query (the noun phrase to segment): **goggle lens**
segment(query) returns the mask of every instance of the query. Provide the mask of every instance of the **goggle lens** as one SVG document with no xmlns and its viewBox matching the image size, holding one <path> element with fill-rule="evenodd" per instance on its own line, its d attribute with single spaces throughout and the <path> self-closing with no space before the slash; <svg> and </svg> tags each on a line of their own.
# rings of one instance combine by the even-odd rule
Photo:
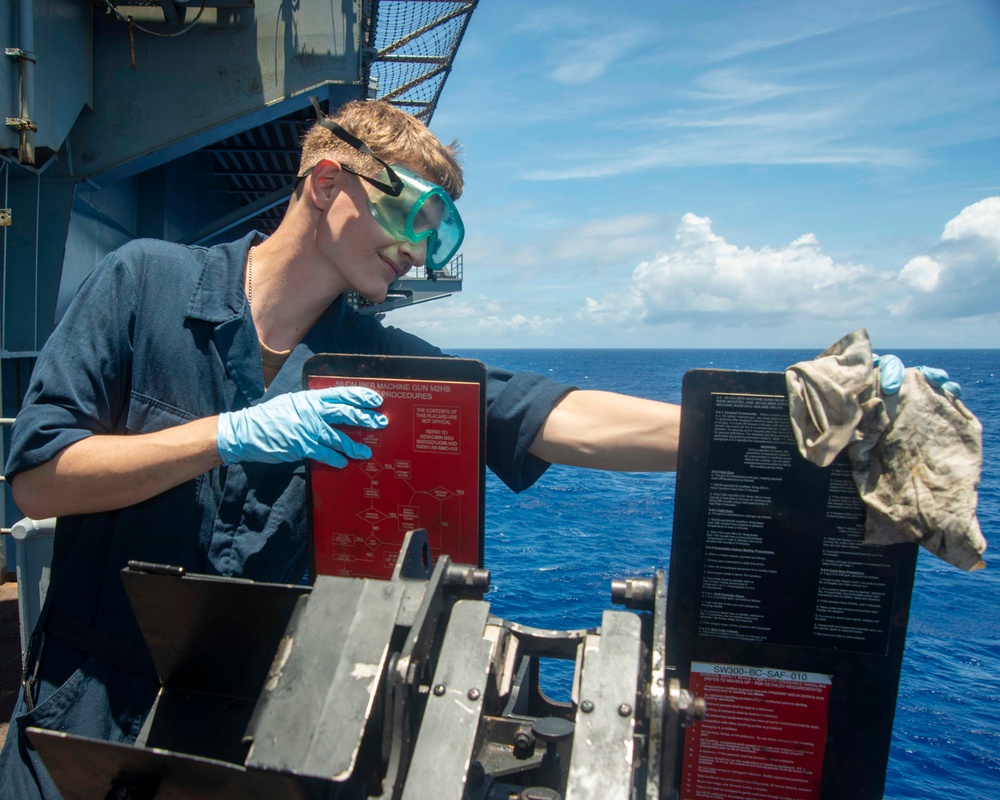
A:
<svg viewBox="0 0 1000 800">
<path fill-rule="evenodd" d="M 402 181 L 403 189 L 396 198 L 373 187 L 368 190 L 368 203 L 374 217 L 392 236 L 415 243 L 426 242 L 425 264 L 436 271 L 447 265 L 456 254 L 464 238 L 464 226 L 458 211 L 450 197 L 442 188 L 425 180 L 403 167 L 393 165 L 392 169 Z"/>
</svg>

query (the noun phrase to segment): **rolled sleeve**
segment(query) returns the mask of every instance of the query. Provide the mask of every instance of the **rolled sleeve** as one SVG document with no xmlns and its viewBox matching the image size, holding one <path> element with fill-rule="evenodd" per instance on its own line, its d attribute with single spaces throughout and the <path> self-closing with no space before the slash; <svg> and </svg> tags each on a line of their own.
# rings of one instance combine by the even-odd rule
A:
<svg viewBox="0 0 1000 800">
<path fill-rule="evenodd" d="M 489 369 L 487 379 L 488 404 L 487 421 L 487 465 L 513 491 L 520 492 L 530 487 L 548 469 L 549 463 L 531 454 L 529 449 L 552 409 L 559 400 L 577 387 L 560 383 L 538 374 L 497 369 Z"/>
<path fill-rule="evenodd" d="M 113 255 L 105 259 L 84 282 L 63 318 L 50 337 L 35 366 L 25 398 L 12 430 L 10 451 L 5 468 L 7 478 L 45 463 L 66 447 L 93 434 L 123 433 L 128 394 L 132 327 L 134 323 L 135 289 L 130 275 L 124 265 Z"/>
</svg>

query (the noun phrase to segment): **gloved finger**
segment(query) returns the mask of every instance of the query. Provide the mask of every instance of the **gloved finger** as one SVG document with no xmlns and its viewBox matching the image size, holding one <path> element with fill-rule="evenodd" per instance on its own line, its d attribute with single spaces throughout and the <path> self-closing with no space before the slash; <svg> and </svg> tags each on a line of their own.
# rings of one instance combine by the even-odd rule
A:
<svg viewBox="0 0 1000 800">
<path fill-rule="evenodd" d="M 325 405 L 332 403 L 346 404 L 366 408 L 376 408 L 382 405 L 383 399 L 378 392 L 364 387 L 356 386 L 346 386 L 344 387 L 329 387 L 308 391 Z"/>
<path fill-rule="evenodd" d="M 943 369 L 925 366 L 916 367 L 930 384 L 947 392 L 956 398 L 961 398 L 961 387 L 957 382 L 951 381 L 947 372 Z"/>
<path fill-rule="evenodd" d="M 322 447 L 318 447 L 309 456 L 314 460 L 320 462 L 328 466 L 340 469 L 346 467 L 349 462 L 343 455 L 332 449 Z"/>
<path fill-rule="evenodd" d="M 368 446 L 355 440 L 344 432 L 325 425 L 319 433 L 318 440 L 319 449 L 334 453 L 341 453 L 348 458 L 363 460 L 371 459 L 372 451 Z M 341 466 L 346 465 L 346 459 Z"/>
<path fill-rule="evenodd" d="M 902 361 L 896 355 L 888 354 L 874 357 L 873 362 L 878 366 L 880 373 L 880 385 L 884 394 L 896 394 L 902 385 L 905 374 L 905 368 Z"/>
<path fill-rule="evenodd" d="M 917 367 L 927 381 L 934 387 L 939 388 L 943 386 L 943 384 L 949 380 L 949 376 L 947 372 L 941 369 L 921 365 Z"/>
<path fill-rule="evenodd" d="M 326 422 L 332 424 L 342 424 L 375 429 L 385 427 L 388 423 L 388 418 L 383 414 L 367 409 L 354 407 L 350 405 L 335 404 L 333 405 L 324 405 L 318 409 L 319 416 Z"/>
</svg>

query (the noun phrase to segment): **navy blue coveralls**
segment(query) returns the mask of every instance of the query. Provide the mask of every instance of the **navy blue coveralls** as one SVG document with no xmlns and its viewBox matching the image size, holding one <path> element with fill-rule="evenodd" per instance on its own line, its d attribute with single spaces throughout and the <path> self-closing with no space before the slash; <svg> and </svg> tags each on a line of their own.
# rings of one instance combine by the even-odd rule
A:
<svg viewBox="0 0 1000 800">
<path fill-rule="evenodd" d="M 135 240 L 106 257 L 85 282 L 39 357 L 23 407 L 13 428 L 7 477 L 47 462 L 66 446 L 93 434 L 143 434 L 255 404 L 301 387 L 303 364 L 315 353 L 344 353 L 437 356 L 442 352 L 421 339 L 354 312 L 340 298 L 318 320 L 265 391 L 258 340 L 243 288 L 243 269 L 254 234 L 234 243 L 204 249 L 151 240 Z M 219 467 L 148 500 L 120 510 L 58 519 L 35 709 L 28 711 L 22 691 L 0 760 L 0 799 L 7 800 L 60 796 L 24 733 L 29 725 L 118 742 L 134 741 L 159 686 L 136 626 L 119 573 L 130 559 L 176 565 L 188 572 L 299 584 L 307 569 L 307 540 L 305 463 L 247 464 Z M 553 405 L 571 388 L 536 374 L 488 371 L 487 464 L 515 492 L 530 486 L 549 465 L 527 451 Z"/>
</svg>

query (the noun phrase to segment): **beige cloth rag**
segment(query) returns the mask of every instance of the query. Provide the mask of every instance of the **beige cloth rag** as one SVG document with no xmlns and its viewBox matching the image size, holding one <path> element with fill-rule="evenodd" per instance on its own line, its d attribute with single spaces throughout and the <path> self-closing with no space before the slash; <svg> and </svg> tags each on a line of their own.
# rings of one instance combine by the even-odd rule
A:
<svg viewBox="0 0 1000 800">
<path fill-rule="evenodd" d="M 867 333 L 863 328 L 847 335 L 812 361 L 799 362 L 786 370 L 790 420 L 800 453 L 811 462 L 826 468 L 846 447 L 856 487 L 867 508 L 865 542 L 879 544 L 916 541 L 944 560 L 964 570 L 982 569 L 986 543 L 975 514 L 982 463 L 982 428 L 979 420 L 955 397 L 930 385 L 918 369 L 908 368 L 898 394 L 882 395 Z"/>
</svg>

